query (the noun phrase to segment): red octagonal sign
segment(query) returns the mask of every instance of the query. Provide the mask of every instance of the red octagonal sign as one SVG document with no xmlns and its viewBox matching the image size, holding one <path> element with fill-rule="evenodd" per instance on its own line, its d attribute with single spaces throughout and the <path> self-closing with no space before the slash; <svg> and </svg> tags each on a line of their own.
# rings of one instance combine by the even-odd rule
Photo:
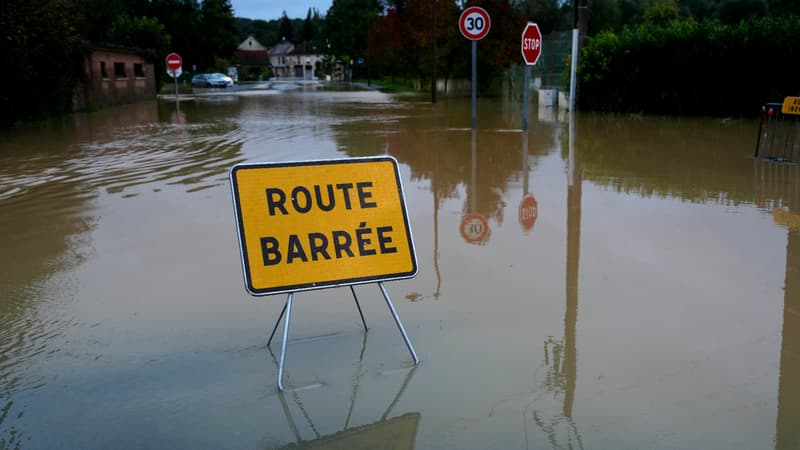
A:
<svg viewBox="0 0 800 450">
<path fill-rule="evenodd" d="M 541 54 L 541 45 L 542 37 L 538 25 L 529 21 L 522 33 L 521 52 L 524 60 L 527 65 L 535 65 L 537 62 Z"/>
</svg>

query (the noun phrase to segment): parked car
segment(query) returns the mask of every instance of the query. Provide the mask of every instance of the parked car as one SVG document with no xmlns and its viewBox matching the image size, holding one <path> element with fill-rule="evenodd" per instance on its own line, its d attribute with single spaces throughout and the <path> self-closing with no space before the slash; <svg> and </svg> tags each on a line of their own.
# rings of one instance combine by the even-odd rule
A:
<svg viewBox="0 0 800 450">
<path fill-rule="evenodd" d="M 233 80 L 229 77 L 220 73 L 212 73 L 208 74 L 198 74 L 193 76 L 192 81 L 192 87 L 204 87 L 208 88 L 213 87 L 229 87 L 234 85 Z"/>
</svg>

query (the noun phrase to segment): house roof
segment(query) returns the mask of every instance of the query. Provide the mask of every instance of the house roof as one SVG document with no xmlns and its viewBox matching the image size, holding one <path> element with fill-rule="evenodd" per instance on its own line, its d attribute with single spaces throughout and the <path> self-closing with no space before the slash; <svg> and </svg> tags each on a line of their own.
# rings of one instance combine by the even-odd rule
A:
<svg viewBox="0 0 800 450">
<path fill-rule="evenodd" d="M 267 47 L 263 46 L 253 35 L 249 35 L 244 41 L 241 42 L 237 48 L 237 50 L 248 51 L 268 51 Z"/>
<path fill-rule="evenodd" d="M 234 57 L 237 63 L 246 66 L 269 66 L 269 54 L 266 50 L 250 51 L 241 50 L 237 49 L 234 53 Z"/>
<path fill-rule="evenodd" d="M 269 52 L 271 56 L 285 56 L 291 53 L 294 49 L 294 45 L 290 41 L 284 40 L 274 46 Z"/>
</svg>

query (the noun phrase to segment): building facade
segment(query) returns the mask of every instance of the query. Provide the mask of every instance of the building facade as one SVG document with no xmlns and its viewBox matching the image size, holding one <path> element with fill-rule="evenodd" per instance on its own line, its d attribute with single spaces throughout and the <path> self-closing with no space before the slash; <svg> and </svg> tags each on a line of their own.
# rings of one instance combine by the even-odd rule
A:
<svg viewBox="0 0 800 450">
<path fill-rule="evenodd" d="M 315 80 L 317 77 L 316 70 L 318 62 L 322 61 L 322 56 L 312 49 L 304 52 L 302 46 L 299 48 L 289 41 L 283 40 L 272 48 L 269 52 L 270 62 L 275 78 L 279 79 L 308 80 Z"/>
<path fill-rule="evenodd" d="M 84 61 L 84 72 L 85 78 L 78 85 L 73 96 L 73 110 L 78 111 L 93 107 L 105 107 L 144 100 L 154 99 L 156 91 L 154 69 L 152 64 L 146 62 L 142 55 L 133 50 L 119 49 L 94 48 Z"/>
</svg>

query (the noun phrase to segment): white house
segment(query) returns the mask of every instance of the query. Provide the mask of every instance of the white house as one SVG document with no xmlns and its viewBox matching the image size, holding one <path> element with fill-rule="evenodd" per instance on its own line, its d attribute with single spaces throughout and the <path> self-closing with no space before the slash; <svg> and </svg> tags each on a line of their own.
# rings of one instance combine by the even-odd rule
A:
<svg viewBox="0 0 800 450">
<path fill-rule="evenodd" d="M 283 78 L 307 80 L 316 80 L 316 66 L 317 62 L 322 60 L 322 55 L 318 54 L 314 48 L 307 48 L 303 52 L 303 45 L 296 46 L 285 39 L 269 50 L 269 58 L 275 78 Z"/>
</svg>

